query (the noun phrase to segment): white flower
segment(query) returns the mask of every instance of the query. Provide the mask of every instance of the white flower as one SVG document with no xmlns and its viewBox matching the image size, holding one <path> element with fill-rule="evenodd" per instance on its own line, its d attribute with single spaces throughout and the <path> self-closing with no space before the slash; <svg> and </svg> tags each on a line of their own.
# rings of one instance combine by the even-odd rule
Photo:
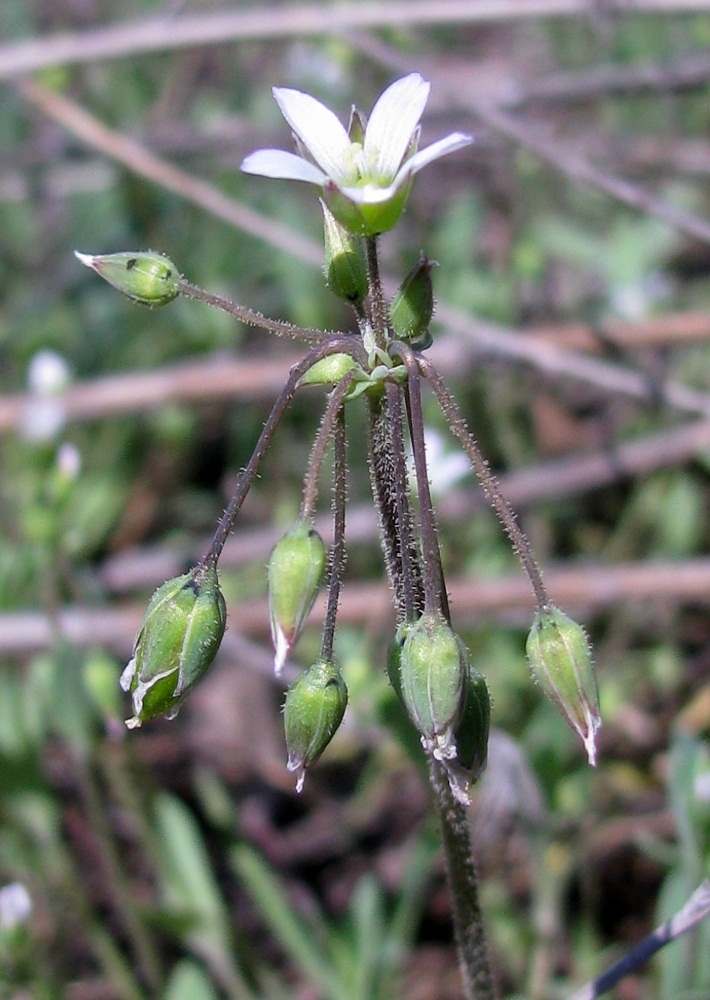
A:
<svg viewBox="0 0 710 1000">
<path fill-rule="evenodd" d="M 63 356 L 49 349 L 42 349 L 35 353 L 29 363 L 27 377 L 29 396 L 21 415 L 19 429 L 22 436 L 29 440 L 39 442 L 50 441 L 60 433 L 66 422 L 66 411 L 61 396 L 71 382 L 71 370 Z"/>
<path fill-rule="evenodd" d="M 14 928 L 27 922 L 32 912 L 32 902 L 29 892 L 22 883 L 14 882 L 0 888 L 0 928 L 7 930 Z"/>
<path fill-rule="evenodd" d="M 64 357 L 56 352 L 48 349 L 41 349 L 34 354 L 29 363 L 27 377 L 29 390 L 33 394 L 44 397 L 60 394 L 67 388 L 71 380 L 71 373 L 68 365 Z"/>
<path fill-rule="evenodd" d="M 435 428 L 425 427 L 425 445 L 428 471 L 432 493 L 440 498 L 444 496 L 462 479 L 468 476 L 470 472 L 470 466 L 466 456 L 457 451 L 449 451 L 444 438 Z M 413 456 L 410 451 L 408 458 L 410 483 L 412 490 L 416 493 L 417 487 Z"/>
<path fill-rule="evenodd" d="M 376 102 L 363 133 L 360 127 L 361 119 L 353 114 L 350 135 L 331 111 L 310 95 L 291 89 L 273 88 L 274 96 L 286 120 L 291 127 L 304 156 L 273 149 L 258 150 L 245 158 L 241 167 L 244 172 L 275 178 L 305 181 L 320 186 L 333 214 L 350 230 L 360 235 L 375 235 L 392 227 L 401 214 L 412 177 L 427 164 L 472 142 L 472 136 L 456 132 L 417 152 L 420 121 L 431 87 L 419 74 L 413 73 L 391 84 Z"/>
</svg>

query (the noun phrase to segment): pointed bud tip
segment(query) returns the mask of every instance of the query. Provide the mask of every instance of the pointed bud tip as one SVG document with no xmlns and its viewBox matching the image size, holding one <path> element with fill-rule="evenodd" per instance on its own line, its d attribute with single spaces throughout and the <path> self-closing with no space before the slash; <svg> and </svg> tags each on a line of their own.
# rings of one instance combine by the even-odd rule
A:
<svg viewBox="0 0 710 1000">
<path fill-rule="evenodd" d="M 598 714 L 592 714 L 589 710 L 586 714 L 587 728 L 587 733 L 582 735 L 583 742 L 590 766 L 595 767 L 597 762 L 596 734 L 601 725 L 601 720 Z"/>
<path fill-rule="evenodd" d="M 283 630 L 277 627 L 273 636 L 275 652 L 274 659 L 274 672 L 276 677 L 280 677 L 287 658 L 291 650 L 291 646 Z"/>
<path fill-rule="evenodd" d="M 93 268 L 95 259 L 94 255 L 86 254 L 75 250 L 74 253 L 76 257 L 81 263 L 90 268 Z"/>
</svg>

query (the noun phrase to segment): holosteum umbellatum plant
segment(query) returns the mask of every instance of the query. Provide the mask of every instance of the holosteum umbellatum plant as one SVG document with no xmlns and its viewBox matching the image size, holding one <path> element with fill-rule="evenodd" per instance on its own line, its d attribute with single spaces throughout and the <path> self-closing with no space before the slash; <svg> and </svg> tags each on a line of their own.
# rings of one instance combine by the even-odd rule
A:
<svg viewBox="0 0 710 1000">
<path fill-rule="evenodd" d="M 306 474 L 299 519 L 273 549 L 268 569 L 270 619 L 277 675 L 296 644 L 324 577 L 329 588 L 320 657 L 288 688 L 284 710 L 288 763 L 301 790 L 306 770 L 320 757 L 340 724 L 347 705 L 347 689 L 332 651 L 345 553 L 346 452 L 345 411 L 357 401 L 366 408 L 369 430 L 368 465 L 385 563 L 394 598 L 398 626 L 387 657 L 390 680 L 427 754 L 449 872 L 456 934 L 467 998 L 491 998 L 493 987 L 479 909 L 466 813 L 470 790 L 486 765 L 490 707 L 487 685 L 452 626 L 429 483 L 422 411 L 422 382 L 429 385 L 453 433 L 462 446 L 529 579 L 536 608 L 526 648 L 534 676 L 583 741 L 590 763 L 595 763 L 595 735 L 600 723 L 598 694 L 585 631 L 552 604 L 531 550 L 443 379 L 425 355 L 433 309 L 431 262 L 423 255 L 389 303 L 384 294 L 378 258 L 378 237 L 399 221 L 416 172 L 437 158 L 468 146 L 472 137 L 457 132 L 418 151 L 419 125 L 430 87 L 417 73 L 394 82 L 379 98 L 368 120 L 353 108 L 348 129 L 316 99 L 295 90 L 274 88 L 274 97 L 293 132 L 297 153 L 262 149 L 245 158 L 241 168 L 248 173 L 312 183 L 319 189 L 324 220 L 326 283 L 354 309 L 354 331 L 333 333 L 299 327 L 267 317 L 189 284 L 166 256 L 152 252 L 76 256 L 135 302 L 160 306 L 181 295 L 220 307 L 248 324 L 307 342 L 311 350 L 290 372 L 203 560 L 187 573 L 164 584 L 153 596 L 137 635 L 133 655 L 121 677 L 121 687 L 131 695 L 133 714 L 126 724 L 132 729 L 160 713 L 171 718 L 213 661 L 225 630 L 226 612 L 216 572 L 220 556 L 267 449 L 299 387 L 316 384 L 331 387 Z M 334 541 L 329 553 L 314 526 L 317 481 L 332 441 Z M 411 499 L 405 455 L 407 439 L 414 458 L 417 504 Z"/>
</svg>

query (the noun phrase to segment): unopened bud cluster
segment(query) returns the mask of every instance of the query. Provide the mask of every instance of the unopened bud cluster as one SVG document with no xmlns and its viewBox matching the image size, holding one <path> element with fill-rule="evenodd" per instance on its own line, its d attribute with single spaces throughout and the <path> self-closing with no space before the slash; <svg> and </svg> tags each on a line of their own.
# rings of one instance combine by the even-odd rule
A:
<svg viewBox="0 0 710 1000">
<path fill-rule="evenodd" d="M 316 346 L 290 373 L 216 533 L 208 557 L 193 570 L 162 585 L 150 601 L 120 686 L 131 695 L 133 714 L 126 724 L 133 728 L 158 715 L 174 716 L 185 698 L 213 661 L 225 631 L 226 611 L 215 569 L 227 536 L 258 471 L 259 463 L 297 389 L 307 385 L 334 385 L 314 447 L 299 519 L 274 547 L 267 568 L 269 615 L 276 675 L 280 674 L 299 640 L 329 566 L 327 604 L 320 655 L 289 687 L 283 711 L 289 765 L 301 790 L 306 770 L 319 758 L 342 722 L 348 699 L 347 687 L 332 654 L 345 549 L 346 470 L 345 406 L 362 396 L 368 409 L 370 477 L 382 535 L 383 549 L 400 623 L 387 660 L 391 683 L 435 768 L 444 768 L 458 802 L 468 803 L 470 788 L 486 766 L 491 703 L 485 679 L 472 665 L 469 650 L 451 627 L 428 479 L 421 383 L 427 379 L 447 420 L 476 471 L 528 574 L 539 607 L 526 646 L 534 677 L 583 739 L 591 764 L 596 760 L 595 734 L 600 724 L 598 693 L 585 631 L 548 601 L 536 562 L 443 380 L 422 352 L 432 344 L 430 329 L 435 307 L 432 280 L 433 261 L 422 254 L 388 302 L 380 273 L 376 237 L 394 227 L 403 212 L 415 175 L 431 162 L 471 143 L 471 136 L 456 132 L 419 151 L 419 126 L 430 85 L 414 72 L 388 86 L 367 118 L 355 109 L 347 129 L 315 98 L 287 88 L 274 88 L 274 95 L 297 141 L 298 154 L 273 149 L 254 151 L 242 164 L 244 172 L 312 184 L 318 189 L 324 224 L 324 275 L 331 292 L 352 307 L 357 330 L 353 334 L 306 330 L 262 315 L 188 284 L 168 257 L 151 251 L 102 255 L 77 254 L 79 260 L 136 303 L 162 306 L 181 294 L 202 299 L 255 326 L 301 338 Z M 318 478 L 332 440 L 334 537 L 330 557 L 313 521 Z M 406 435 L 414 454 L 419 506 L 416 511 L 406 486 Z"/>
</svg>

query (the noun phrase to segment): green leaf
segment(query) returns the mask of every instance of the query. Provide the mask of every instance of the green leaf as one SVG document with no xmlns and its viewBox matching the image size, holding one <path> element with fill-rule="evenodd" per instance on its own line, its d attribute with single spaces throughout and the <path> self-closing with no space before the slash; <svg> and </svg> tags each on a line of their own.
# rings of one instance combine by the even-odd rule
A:
<svg viewBox="0 0 710 1000">
<path fill-rule="evenodd" d="M 189 961 L 182 961 L 175 968 L 166 987 L 163 1000 L 219 1000 L 219 995 L 212 987 L 210 980 L 200 967 Z"/>
</svg>

